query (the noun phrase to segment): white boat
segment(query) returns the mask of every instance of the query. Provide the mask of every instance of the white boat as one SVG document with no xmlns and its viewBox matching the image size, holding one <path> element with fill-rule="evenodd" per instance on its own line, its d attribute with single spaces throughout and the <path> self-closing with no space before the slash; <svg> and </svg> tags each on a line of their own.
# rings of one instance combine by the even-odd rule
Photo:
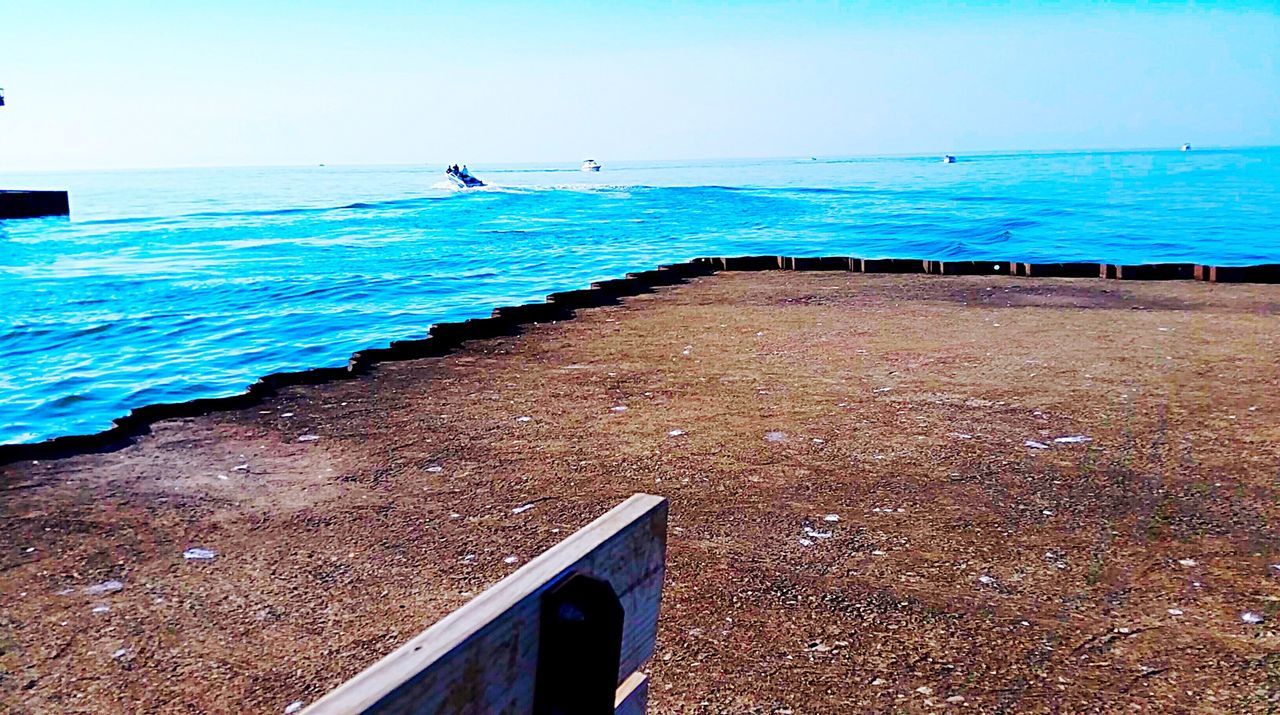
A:
<svg viewBox="0 0 1280 715">
<path fill-rule="evenodd" d="M 942 163 L 947 163 L 949 164 L 956 163 L 956 157 L 952 155 L 944 155 L 942 159 Z"/>
<path fill-rule="evenodd" d="M 1181 148 L 1181 151 L 1186 152 L 1190 151 L 1191 147 L 1190 143 L 1184 143 Z"/>
<path fill-rule="evenodd" d="M 581 171 L 588 172 L 597 172 L 601 170 L 601 165 L 593 159 L 585 159 L 581 165 Z"/>
<path fill-rule="evenodd" d="M 465 189 L 485 186 L 484 182 L 470 174 L 465 165 L 460 169 L 455 170 L 454 166 L 447 167 L 445 172 L 448 179 L 457 187 Z"/>
</svg>

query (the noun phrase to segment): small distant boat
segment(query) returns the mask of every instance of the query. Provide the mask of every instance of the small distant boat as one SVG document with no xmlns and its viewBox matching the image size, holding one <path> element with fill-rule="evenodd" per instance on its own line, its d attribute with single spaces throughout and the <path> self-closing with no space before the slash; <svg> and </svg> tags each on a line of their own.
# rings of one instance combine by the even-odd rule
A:
<svg viewBox="0 0 1280 715">
<path fill-rule="evenodd" d="M 953 155 L 944 155 L 941 162 L 949 164 L 956 163 L 956 157 Z"/>
<path fill-rule="evenodd" d="M 1181 148 L 1181 151 L 1185 152 L 1189 152 L 1192 148 L 1190 143 L 1184 143 Z"/>
<path fill-rule="evenodd" d="M 484 182 L 470 174 L 465 164 L 460 169 L 455 165 L 447 167 L 445 172 L 447 177 L 452 183 L 459 188 L 473 188 L 485 186 Z"/>
<path fill-rule="evenodd" d="M 601 165 L 593 159 L 585 159 L 581 165 L 581 171 L 588 172 L 599 172 L 601 169 Z"/>
<path fill-rule="evenodd" d="M 1 87 L 0 90 L 0 107 L 1 107 L 5 106 L 4 93 L 3 89 Z"/>
</svg>

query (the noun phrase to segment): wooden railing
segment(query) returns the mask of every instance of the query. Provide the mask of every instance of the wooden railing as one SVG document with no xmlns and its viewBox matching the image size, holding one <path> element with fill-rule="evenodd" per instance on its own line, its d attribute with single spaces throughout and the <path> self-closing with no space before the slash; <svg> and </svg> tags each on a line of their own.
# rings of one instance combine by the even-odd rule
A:
<svg viewBox="0 0 1280 715">
<path fill-rule="evenodd" d="M 640 715 L 646 708 L 648 682 L 641 669 L 653 654 L 665 564 L 667 500 L 639 493 L 544 553 L 307 708 L 306 715 L 413 713 L 449 715 L 496 713 L 550 715 Z"/>
</svg>

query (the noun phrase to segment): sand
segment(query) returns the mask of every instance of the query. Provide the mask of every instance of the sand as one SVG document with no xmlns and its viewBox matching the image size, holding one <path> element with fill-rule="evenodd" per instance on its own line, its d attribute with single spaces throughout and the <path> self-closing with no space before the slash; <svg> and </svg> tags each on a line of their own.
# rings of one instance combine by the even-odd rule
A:
<svg viewBox="0 0 1280 715">
<path fill-rule="evenodd" d="M 163 423 L 121 451 L 0 467 L 0 708 L 8 712 L 282 712 L 292 701 L 310 702 L 635 491 L 671 499 L 668 572 L 649 708 L 652 713 L 921 712 L 943 707 L 980 712 L 1178 711 L 1263 712 L 1280 706 L 1280 318 L 1277 286 L 1055 279 L 771 272 L 716 274 L 506 338 L 475 342 L 447 357 L 384 364 L 357 380 L 290 389 L 261 407 Z M 216 552 L 211 560 L 183 558 L 191 547 Z"/>
</svg>

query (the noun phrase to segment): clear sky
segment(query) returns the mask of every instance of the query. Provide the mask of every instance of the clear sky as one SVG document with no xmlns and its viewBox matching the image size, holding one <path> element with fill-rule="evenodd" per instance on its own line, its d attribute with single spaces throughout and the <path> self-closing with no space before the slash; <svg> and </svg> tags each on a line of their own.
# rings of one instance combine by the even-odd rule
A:
<svg viewBox="0 0 1280 715">
<path fill-rule="evenodd" d="M 271 0 L 70 2 L 57 0 L 0 0 L 0 80 L 9 104 L 0 110 L 0 170 L 166 166 L 466 162 L 475 164 L 555 161 L 877 154 L 1003 150 L 1280 144 L 1280 0 L 1246 3 L 1097 3 L 777 2 L 586 2 Z"/>
</svg>

